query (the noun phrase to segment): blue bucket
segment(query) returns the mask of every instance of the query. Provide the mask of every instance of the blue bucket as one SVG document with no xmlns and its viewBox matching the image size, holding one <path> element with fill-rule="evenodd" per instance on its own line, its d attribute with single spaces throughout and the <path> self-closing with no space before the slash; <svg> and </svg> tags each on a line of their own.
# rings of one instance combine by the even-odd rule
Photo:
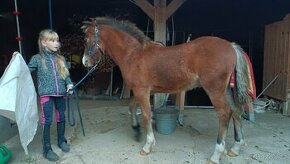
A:
<svg viewBox="0 0 290 164">
<path fill-rule="evenodd" d="M 167 108 L 155 109 L 154 111 L 154 115 L 157 132 L 161 133 L 162 134 L 166 134 L 166 135 L 170 134 L 174 132 L 176 128 L 176 124 L 178 116 L 178 111 L 176 108 L 168 107 Z"/>
</svg>

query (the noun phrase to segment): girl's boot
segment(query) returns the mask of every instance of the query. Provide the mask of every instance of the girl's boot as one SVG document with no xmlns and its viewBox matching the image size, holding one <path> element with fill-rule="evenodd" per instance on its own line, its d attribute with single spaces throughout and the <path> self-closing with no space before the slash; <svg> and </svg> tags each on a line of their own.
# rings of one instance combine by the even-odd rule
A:
<svg viewBox="0 0 290 164">
<path fill-rule="evenodd" d="M 50 138 L 50 125 L 43 125 L 43 130 L 42 135 L 43 141 L 42 139 L 43 147 L 43 152 L 44 158 L 48 159 L 50 161 L 54 161 L 54 162 L 58 160 L 59 160 L 59 159 L 58 155 L 54 152 L 53 151 L 51 147 Z"/>
<path fill-rule="evenodd" d="M 70 147 L 68 143 L 67 145 L 67 140 L 66 140 L 64 135 L 65 133 L 65 122 L 59 122 L 58 124 L 57 122 L 57 127 L 58 141 L 58 145 L 63 152 L 68 152 L 70 151 Z"/>
</svg>

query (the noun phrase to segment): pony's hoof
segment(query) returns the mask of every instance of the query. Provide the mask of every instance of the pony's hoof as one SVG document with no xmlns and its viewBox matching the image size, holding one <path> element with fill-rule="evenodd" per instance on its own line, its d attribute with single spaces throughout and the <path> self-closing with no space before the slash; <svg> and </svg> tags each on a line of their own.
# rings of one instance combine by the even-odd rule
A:
<svg viewBox="0 0 290 164">
<path fill-rule="evenodd" d="M 230 157 L 235 157 L 239 155 L 231 150 L 229 151 L 228 151 L 227 155 Z"/>
<path fill-rule="evenodd" d="M 215 162 L 214 162 L 210 160 L 208 160 L 207 164 L 220 164 Z"/>
<path fill-rule="evenodd" d="M 142 149 L 140 152 L 140 155 L 145 156 L 149 154 L 151 153 L 149 151 L 148 153 L 146 152 Z"/>
</svg>

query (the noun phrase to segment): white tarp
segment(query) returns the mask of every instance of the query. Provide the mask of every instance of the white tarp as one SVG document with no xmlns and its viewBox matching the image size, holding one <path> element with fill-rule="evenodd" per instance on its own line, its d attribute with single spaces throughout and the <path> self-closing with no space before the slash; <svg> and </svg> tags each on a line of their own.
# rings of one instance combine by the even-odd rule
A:
<svg viewBox="0 0 290 164">
<path fill-rule="evenodd" d="M 28 67 L 21 54 L 17 53 L 18 54 L 14 54 L 3 75 L 0 80 L 0 114 L 16 122 L 18 127 L 19 134 L 22 147 L 24 148 L 25 154 L 28 154 L 27 146 L 33 139 L 36 133 L 39 118 L 38 114 L 37 101 L 37 97 L 33 81 Z"/>
</svg>

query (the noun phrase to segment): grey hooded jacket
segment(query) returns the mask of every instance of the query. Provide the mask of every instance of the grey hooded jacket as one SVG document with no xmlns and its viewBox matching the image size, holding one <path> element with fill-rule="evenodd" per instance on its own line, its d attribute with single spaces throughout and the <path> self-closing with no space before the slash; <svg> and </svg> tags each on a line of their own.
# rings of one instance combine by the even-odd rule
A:
<svg viewBox="0 0 290 164">
<path fill-rule="evenodd" d="M 61 77 L 61 75 L 57 70 L 56 55 L 52 53 L 44 52 L 43 55 L 37 54 L 33 56 L 32 57 L 28 65 L 29 68 L 31 72 L 35 70 L 37 71 L 38 92 L 39 96 L 62 96 L 66 95 L 67 85 L 72 84 L 69 74 L 65 80 Z M 45 60 L 46 68 L 45 70 L 42 64 L 42 58 L 46 59 Z"/>
</svg>

